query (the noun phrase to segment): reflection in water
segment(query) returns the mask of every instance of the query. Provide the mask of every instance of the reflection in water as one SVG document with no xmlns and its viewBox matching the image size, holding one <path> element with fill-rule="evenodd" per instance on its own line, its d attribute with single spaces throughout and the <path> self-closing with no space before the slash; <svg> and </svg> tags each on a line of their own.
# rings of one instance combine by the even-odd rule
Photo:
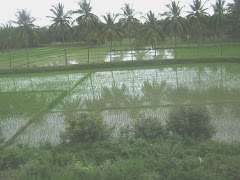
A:
<svg viewBox="0 0 240 180">
<path fill-rule="evenodd" d="M 67 63 L 72 64 L 78 64 L 78 61 L 74 60 L 71 60 Z"/>
<path fill-rule="evenodd" d="M 34 109 L 37 110 L 47 105 L 64 90 L 72 89 L 64 99 L 50 112 L 37 123 L 32 124 L 16 141 L 35 145 L 42 141 L 59 142 L 59 133 L 65 129 L 64 118 L 69 113 L 97 110 L 100 111 L 108 123 L 116 126 L 116 136 L 119 128 L 136 120 L 140 114 L 156 117 L 162 121 L 166 122 L 168 114 L 174 107 L 185 105 L 200 105 L 208 108 L 212 117 L 212 122 L 218 130 L 214 140 L 225 141 L 240 140 L 240 132 L 238 132 L 240 125 L 240 64 L 198 64 L 196 65 L 178 65 L 164 66 L 154 69 L 119 70 L 115 71 L 95 72 L 80 84 L 73 89 L 72 88 L 76 83 L 85 74 L 70 74 L 47 76 L 37 75 L 33 77 L 0 78 L 0 108 L 1 126 L 4 129 L 5 137 L 9 137 L 15 132 L 26 122 L 22 119 L 28 120 L 33 115 Z M 19 124 L 13 124 L 16 120 Z"/>
<path fill-rule="evenodd" d="M 213 108 L 218 108 L 217 104 L 221 104 L 231 112 L 234 106 L 231 102 L 240 103 L 240 78 L 239 69 L 232 70 L 226 65 L 213 65 L 181 66 L 164 67 L 159 69 L 138 70 L 128 71 L 119 71 L 97 72 L 81 85 L 74 90 L 71 95 L 65 98 L 65 102 L 69 101 L 75 104 L 72 111 L 80 111 L 97 109 L 101 111 L 107 121 L 111 124 L 115 124 L 118 128 L 125 124 L 133 121 L 137 118 L 139 114 L 145 114 L 148 116 L 156 116 L 165 122 L 169 111 L 175 106 L 188 105 L 198 105 L 206 106 L 214 117 Z M 229 120 L 224 128 L 240 127 L 239 114 L 234 117 L 224 111 L 219 111 L 219 118 L 212 119 L 214 124 L 225 121 L 227 116 Z M 228 134 L 232 131 L 221 131 L 222 126 L 216 126 L 218 131 L 214 139 L 223 141 L 240 140 L 240 134 L 236 130 L 234 135 Z M 62 103 L 58 108 L 65 109 L 69 104 Z M 240 111 L 239 108 L 234 111 Z M 223 134 L 227 132 L 228 136 Z M 236 63 L 235 65 L 239 67 Z"/>
<path fill-rule="evenodd" d="M 108 52 L 110 53 L 106 56 L 104 61 L 106 62 L 115 61 L 123 61 L 140 60 L 145 60 L 157 58 L 160 59 L 173 59 L 175 56 L 174 50 L 172 49 L 158 49 L 157 48 L 156 53 L 154 49 L 151 49 L 147 50 L 133 50 L 131 54 L 131 51 L 116 51 Z M 133 52 L 133 56 L 132 58 L 132 54 Z"/>
</svg>

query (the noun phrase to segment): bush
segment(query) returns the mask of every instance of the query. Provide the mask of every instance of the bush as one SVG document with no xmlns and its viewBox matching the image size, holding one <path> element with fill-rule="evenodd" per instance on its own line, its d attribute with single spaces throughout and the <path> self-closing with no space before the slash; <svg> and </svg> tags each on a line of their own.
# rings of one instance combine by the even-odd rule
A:
<svg viewBox="0 0 240 180">
<path fill-rule="evenodd" d="M 104 140 L 110 137 L 111 133 L 111 130 L 104 121 L 100 114 L 92 113 L 83 113 L 79 114 L 74 114 L 70 116 L 67 117 L 67 122 L 69 123 L 69 127 L 67 127 L 65 132 L 62 136 L 62 140 L 66 142 L 67 141 L 75 143 L 82 142 L 93 142 L 101 140 Z"/>
<path fill-rule="evenodd" d="M 136 138 L 140 138 L 151 139 L 161 137 L 165 135 L 166 135 L 166 131 L 164 127 L 160 121 L 156 118 L 148 117 L 141 117 L 134 125 L 134 135 Z"/>
<path fill-rule="evenodd" d="M 202 138 L 206 139 L 210 138 L 215 134 L 215 130 L 213 126 L 211 125 L 210 121 L 210 117 L 208 112 L 207 109 L 203 108 L 191 107 L 182 107 L 180 108 L 175 110 L 170 113 L 169 118 L 167 124 L 168 129 L 172 131 L 173 132 L 177 133 L 182 136 L 189 136 L 198 139 L 198 138 Z"/>
<path fill-rule="evenodd" d="M 120 130 L 120 135 L 125 137 L 128 138 L 131 136 L 138 138 L 150 139 L 162 137 L 166 135 L 167 133 L 167 132 L 165 128 L 161 122 L 156 118 L 142 116 L 133 123 L 132 126 L 127 125 Z"/>
</svg>

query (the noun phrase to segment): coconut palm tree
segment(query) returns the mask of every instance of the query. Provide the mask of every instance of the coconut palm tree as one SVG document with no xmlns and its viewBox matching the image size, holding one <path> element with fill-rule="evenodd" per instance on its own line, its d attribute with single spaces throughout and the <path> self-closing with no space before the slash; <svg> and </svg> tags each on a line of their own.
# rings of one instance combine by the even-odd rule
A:
<svg viewBox="0 0 240 180">
<path fill-rule="evenodd" d="M 112 44 L 113 40 L 119 41 L 121 43 L 124 33 L 122 29 L 115 23 L 116 19 L 119 15 L 120 14 L 114 14 L 108 13 L 104 16 L 103 17 L 105 22 L 101 30 L 100 31 L 99 37 L 100 41 L 110 41 L 110 62 L 111 60 L 111 56 Z"/>
<path fill-rule="evenodd" d="M 64 13 L 64 5 L 60 3 L 56 4 L 58 5 L 53 5 L 51 9 L 50 10 L 53 14 L 55 16 L 47 16 L 49 19 L 50 17 L 53 23 L 50 27 L 51 28 L 58 33 L 61 34 L 62 38 L 62 44 L 64 48 L 66 64 L 67 66 L 67 56 L 65 44 L 65 35 L 66 31 L 70 29 L 70 22 L 71 16 L 70 18 L 69 13 Z"/>
<path fill-rule="evenodd" d="M 183 7 L 180 7 L 179 4 L 179 0 L 176 4 L 176 1 L 172 1 L 171 3 L 166 5 L 167 9 L 169 10 L 164 13 L 160 15 L 165 16 L 166 16 L 167 24 L 166 23 L 166 28 L 167 32 L 170 32 L 174 34 L 175 49 L 177 46 L 177 35 L 179 35 L 183 32 L 184 22 L 184 17 L 183 19 L 180 15 Z"/>
<path fill-rule="evenodd" d="M 17 42 L 16 37 L 14 32 L 14 28 L 10 25 L 12 24 L 6 24 L 2 26 L 0 32 L 0 38 L 1 48 L 7 50 L 9 52 L 10 68 L 11 70 L 12 64 L 12 60 L 11 49 L 15 47 L 17 47 Z"/>
<path fill-rule="evenodd" d="M 206 10 L 209 9 L 204 7 L 207 1 L 206 0 L 203 4 L 201 0 L 193 0 L 193 4 L 192 5 L 190 4 L 191 11 L 188 11 L 187 19 L 188 18 L 189 18 L 191 26 L 190 27 L 192 32 L 195 32 L 197 36 L 198 42 L 198 55 L 199 57 L 200 49 L 199 44 L 199 40 L 202 35 L 204 28 L 206 24 L 206 16 L 208 16 L 208 12 L 207 14 Z"/>
<path fill-rule="evenodd" d="M 133 31 L 137 29 L 138 29 L 138 24 L 139 26 L 140 22 L 137 18 L 133 17 L 138 13 L 136 12 L 135 11 L 132 7 L 131 8 L 129 4 L 124 4 L 126 5 L 122 8 L 121 8 L 123 12 L 123 14 L 121 14 L 122 17 L 119 21 L 122 25 L 125 30 L 127 31 L 130 44 L 131 49 L 132 59 L 133 61 L 132 44 L 131 40 L 133 33 Z"/>
<path fill-rule="evenodd" d="M 227 18 L 225 13 L 227 9 L 225 7 L 225 2 L 227 1 L 223 0 L 216 0 L 216 1 L 215 5 L 212 5 L 213 9 L 214 9 L 214 13 L 212 22 L 213 30 L 217 33 L 221 33 L 219 34 L 223 33 L 226 27 L 227 22 Z M 221 57 L 222 55 L 222 41 L 221 43 Z"/>
<path fill-rule="evenodd" d="M 145 19 L 145 24 L 144 22 L 143 27 L 140 31 L 140 35 L 139 38 L 142 43 L 151 43 L 152 46 L 155 50 L 155 59 L 156 57 L 156 43 L 158 42 L 160 43 L 164 39 L 162 27 L 159 24 L 157 19 L 155 15 L 152 11 L 149 11 L 146 16 L 146 17 L 143 16 L 141 17 Z"/>
<path fill-rule="evenodd" d="M 216 3 L 213 5 L 212 6 L 214 10 L 213 18 L 212 22 L 213 30 L 218 33 L 222 33 L 224 30 L 227 22 L 227 18 L 225 13 L 227 9 L 226 10 L 225 5 L 226 1 L 224 0 L 216 0 Z"/>
<path fill-rule="evenodd" d="M 229 12 L 234 14 L 240 16 L 240 0 L 233 0 L 233 3 L 229 3 L 228 6 L 228 8 Z"/>
<path fill-rule="evenodd" d="M 34 30 L 35 25 L 33 24 L 36 19 L 33 17 L 31 17 L 31 15 L 29 11 L 22 9 L 24 10 L 18 10 L 16 14 L 15 14 L 17 21 L 11 21 L 14 23 L 18 25 L 18 27 L 17 29 L 19 33 L 19 38 L 23 40 L 24 42 L 27 54 L 27 65 L 29 68 L 29 61 L 28 50 L 29 42 L 30 38 L 37 39 L 37 36 Z"/>
<path fill-rule="evenodd" d="M 228 6 L 228 19 L 229 19 L 231 23 L 230 25 L 232 30 L 231 30 L 230 34 L 232 35 L 232 39 L 236 39 L 234 38 L 237 34 L 239 38 L 240 36 L 239 32 L 240 26 L 240 0 L 233 0 L 233 3 L 229 3 Z"/>
<path fill-rule="evenodd" d="M 75 11 L 70 12 L 72 13 L 70 14 L 79 14 L 80 16 L 75 20 L 78 24 L 80 28 L 84 28 L 84 30 L 86 34 L 86 39 L 88 43 L 88 64 L 89 62 L 89 55 L 90 43 L 95 29 L 99 23 L 100 22 L 98 17 L 95 14 L 91 13 L 92 9 L 91 3 L 86 1 L 88 0 L 83 0 L 79 2 L 78 1 L 79 9 Z"/>
</svg>

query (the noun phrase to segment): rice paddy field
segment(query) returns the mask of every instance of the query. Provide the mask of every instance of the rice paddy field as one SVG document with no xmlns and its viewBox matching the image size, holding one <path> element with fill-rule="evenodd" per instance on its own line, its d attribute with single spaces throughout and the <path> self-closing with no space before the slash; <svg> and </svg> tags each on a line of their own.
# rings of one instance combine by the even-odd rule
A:
<svg viewBox="0 0 240 180">
<path fill-rule="evenodd" d="M 190 44 L 189 48 L 187 44 L 180 44 L 178 48 L 176 49 L 169 45 L 159 45 L 156 51 L 150 47 L 134 47 L 134 49 L 139 49 L 131 52 L 130 49 L 129 44 L 117 45 L 113 47 L 111 52 L 108 45 L 104 45 L 97 47 L 92 47 L 90 50 L 89 62 L 92 63 L 118 61 L 140 60 L 159 59 L 189 58 L 193 58 L 218 57 L 240 57 L 240 47 L 239 43 L 233 43 L 229 42 L 221 45 L 217 43 L 213 44 L 208 43 L 202 44 L 200 48 L 198 54 L 198 48 L 196 44 Z M 0 53 L 0 70 L 10 69 L 10 58 L 11 60 L 11 68 L 24 68 L 28 67 L 51 66 L 65 65 L 66 63 L 64 48 L 60 46 L 55 47 L 51 45 L 50 47 L 46 47 L 30 49 L 28 53 L 29 59 L 29 65 L 27 59 L 27 54 L 25 49 L 11 51 L 11 53 L 4 51 Z M 88 49 L 83 46 L 75 46 L 71 45 L 66 48 L 67 64 L 79 64 L 88 63 Z"/>
<path fill-rule="evenodd" d="M 166 122 L 169 112 L 175 108 L 181 106 L 199 106 L 206 107 L 209 111 L 213 125 L 216 127 L 217 132 L 213 139 L 217 141 L 240 141 L 240 63 L 208 63 L 199 64 L 168 65 L 145 69 L 119 69 L 110 70 L 53 72 L 34 74 L 2 75 L 0 78 L 0 125 L 6 142 L 12 140 L 11 147 L 20 143 L 32 146 L 37 146 L 41 143 L 45 142 L 58 143 L 60 140 L 60 135 L 64 130 L 66 126 L 65 119 L 69 114 L 87 111 L 99 111 L 109 125 L 116 127 L 113 136 L 118 136 L 119 128 L 136 120 L 141 115 L 156 117 L 164 123 Z"/>
</svg>

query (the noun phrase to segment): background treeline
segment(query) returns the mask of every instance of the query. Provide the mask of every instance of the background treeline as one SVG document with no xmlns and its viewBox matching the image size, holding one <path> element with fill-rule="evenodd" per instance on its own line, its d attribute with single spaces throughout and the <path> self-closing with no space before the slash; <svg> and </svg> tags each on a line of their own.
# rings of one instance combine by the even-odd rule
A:
<svg viewBox="0 0 240 180">
<path fill-rule="evenodd" d="M 214 15 L 209 15 L 205 6 L 205 2 L 199 0 L 195 0 L 189 5 L 191 10 L 187 12 L 187 17 L 181 17 L 185 7 L 181 7 L 177 1 L 173 1 L 165 7 L 169 10 L 155 14 L 150 10 L 146 15 L 142 15 L 141 19 L 136 18 L 136 15 L 141 14 L 128 4 L 121 8 L 123 14 L 113 14 L 107 13 L 103 17 L 103 22 L 99 17 L 92 13 L 91 1 L 83 0 L 78 3 L 78 10 L 66 12 L 64 10 L 64 5 L 60 3 L 51 7 L 52 16 L 48 16 L 52 21 L 52 25 L 44 27 L 38 27 L 34 25 L 35 18 L 26 10 L 18 10 L 15 15 L 17 19 L 9 24 L 0 25 L 0 49 L 7 50 L 18 48 L 24 48 L 44 46 L 54 44 L 65 45 L 65 42 L 85 44 L 87 45 L 102 43 L 109 41 L 112 48 L 112 41 L 119 41 L 120 44 L 124 39 L 128 39 L 131 47 L 133 45 L 150 45 L 153 47 L 164 42 L 174 42 L 176 47 L 179 42 L 191 43 L 189 42 L 200 42 L 207 39 L 211 41 L 218 39 L 236 41 L 240 39 L 240 0 L 236 0 L 232 3 L 227 4 L 225 0 L 217 0 L 211 7 L 214 11 Z M 77 14 L 79 16 L 75 19 L 71 18 Z"/>
</svg>

